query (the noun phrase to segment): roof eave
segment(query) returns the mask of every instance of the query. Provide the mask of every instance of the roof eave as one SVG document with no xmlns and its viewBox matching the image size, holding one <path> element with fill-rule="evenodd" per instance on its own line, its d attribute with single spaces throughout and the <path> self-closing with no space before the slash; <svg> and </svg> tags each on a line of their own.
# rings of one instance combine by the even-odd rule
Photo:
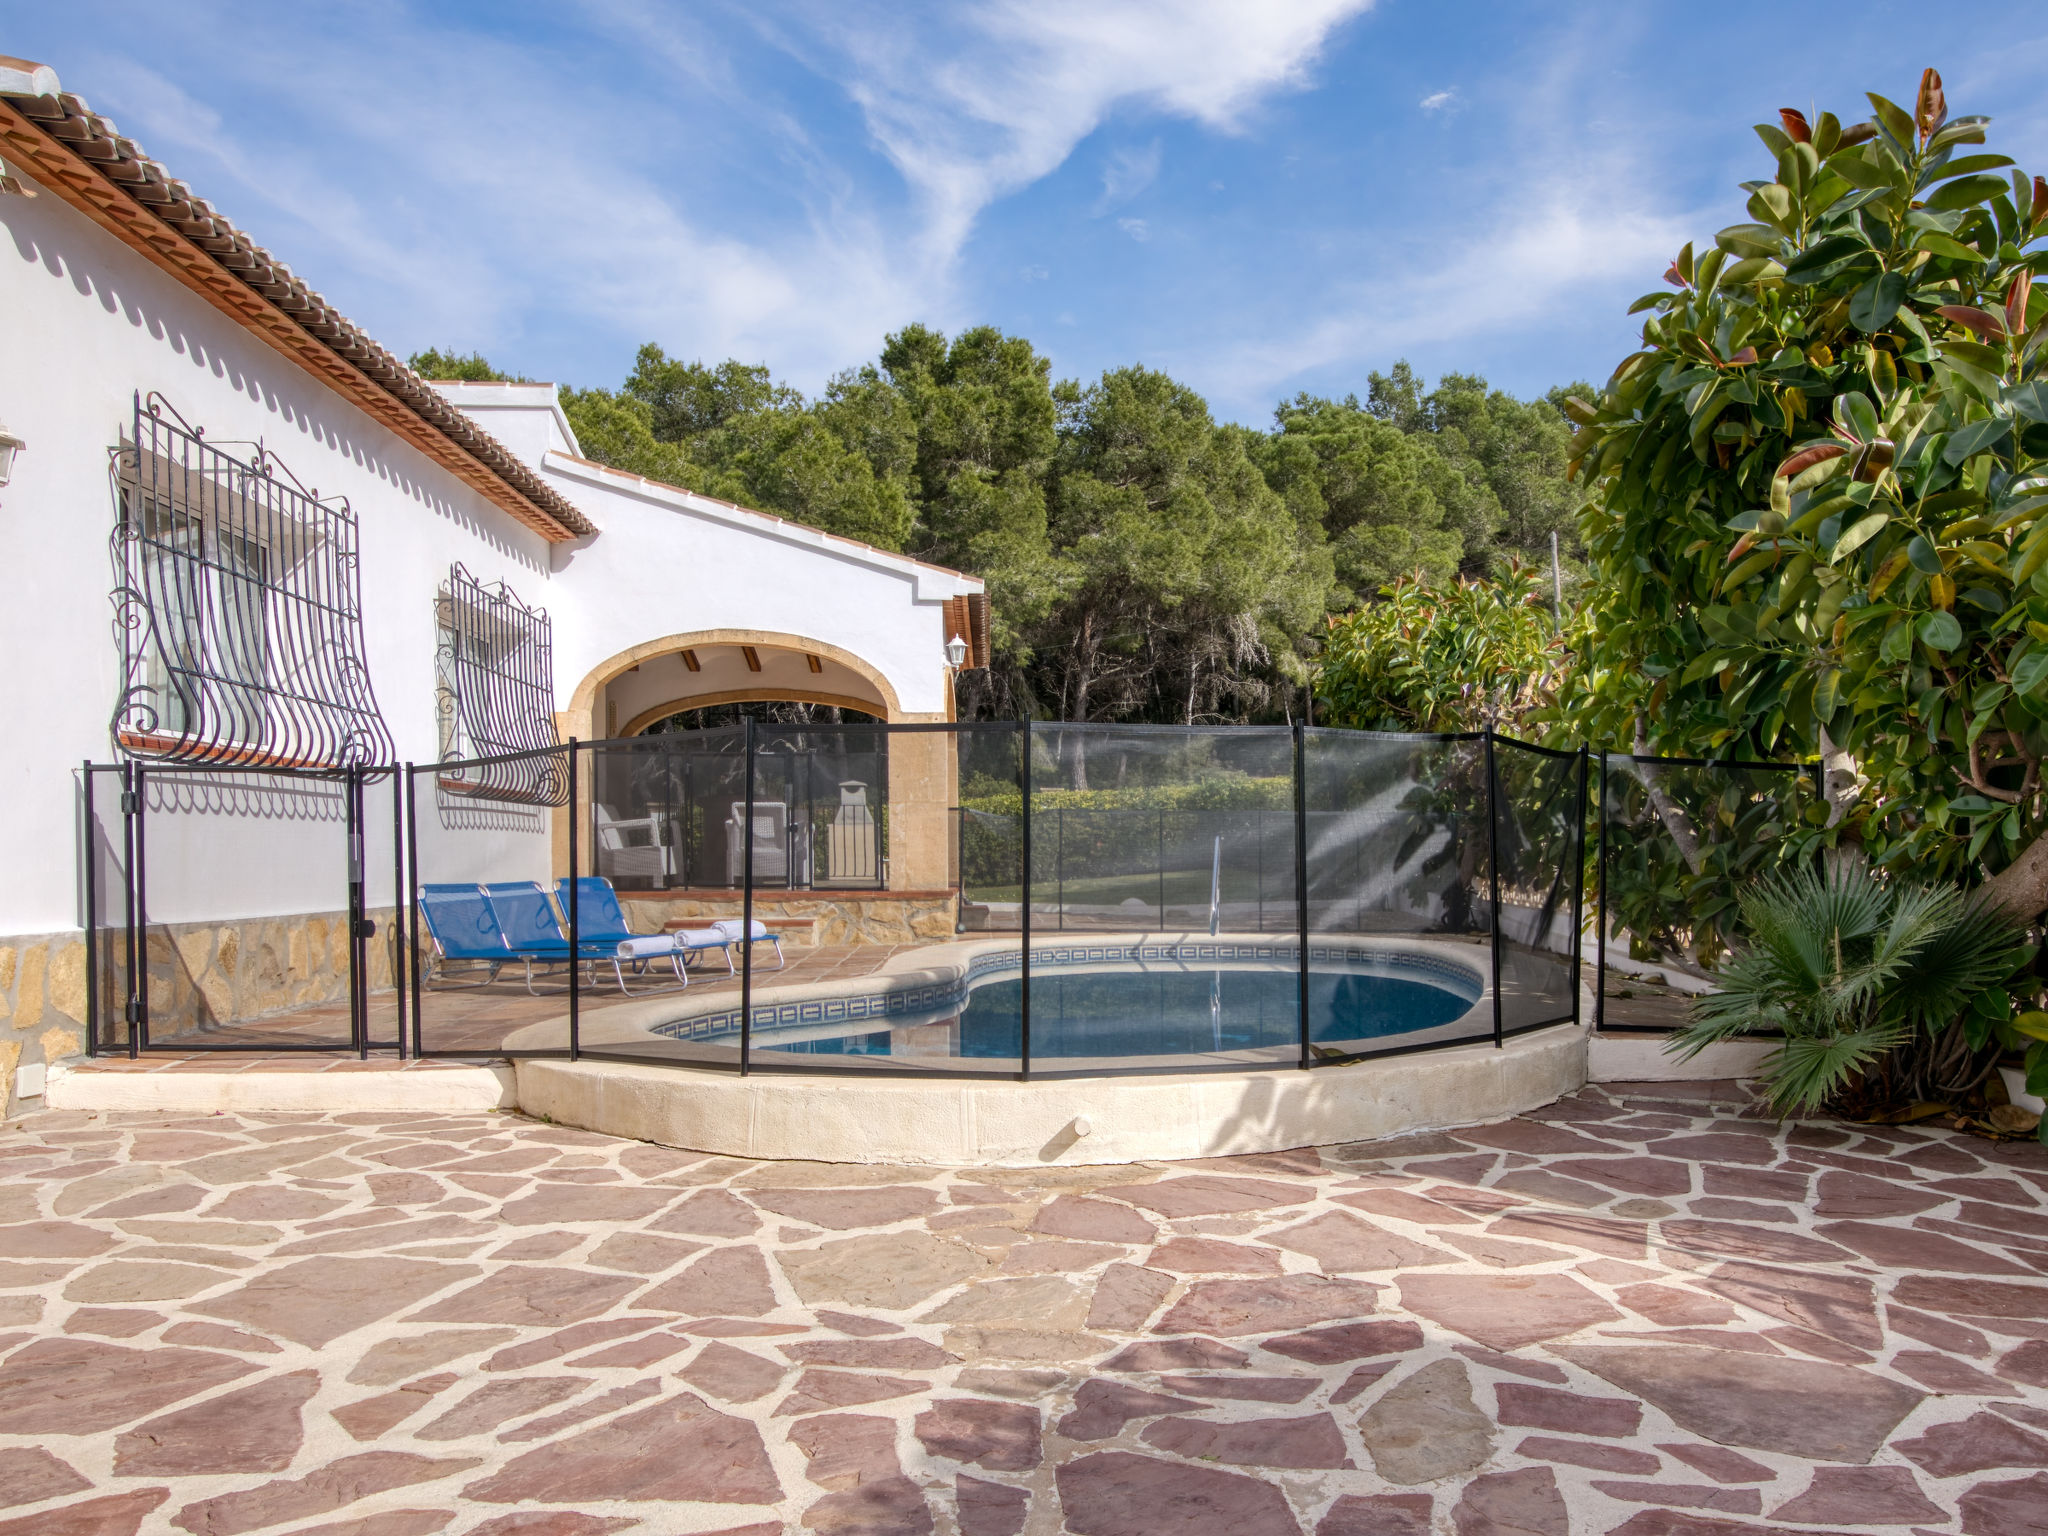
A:
<svg viewBox="0 0 2048 1536">
<path fill-rule="evenodd" d="M 596 533 L 588 519 L 537 474 L 233 226 L 75 97 L 44 90 L 37 95 L 7 92 L 7 84 L 55 85 L 46 67 L 24 64 L 0 72 L 0 155 L 248 331 L 309 372 L 552 544 Z"/>
</svg>

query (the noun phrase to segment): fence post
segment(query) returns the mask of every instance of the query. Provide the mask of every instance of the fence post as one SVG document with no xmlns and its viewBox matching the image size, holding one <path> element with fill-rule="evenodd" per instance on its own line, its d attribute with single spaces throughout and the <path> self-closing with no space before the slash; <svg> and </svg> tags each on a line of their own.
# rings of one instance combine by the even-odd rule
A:
<svg viewBox="0 0 2048 1536">
<path fill-rule="evenodd" d="M 412 1054 L 416 1057 L 423 1055 L 422 984 L 419 939 L 420 930 L 418 844 L 416 816 L 416 768 L 409 760 L 405 765 L 402 781 L 404 797 L 403 813 L 406 842 L 410 850 L 410 881 L 403 885 L 397 896 L 398 905 L 411 908 L 411 921 L 408 936 L 408 972 L 412 1003 Z"/>
<path fill-rule="evenodd" d="M 89 1058 L 98 1056 L 101 1021 L 97 964 L 97 918 L 96 831 L 92 763 L 88 758 L 84 764 L 82 809 L 83 813 L 85 858 L 83 869 L 83 886 L 85 909 L 86 1052 Z"/>
<path fill-rule="evenodd" d="M 1309 1007 L 1310 980 L 1309 933 L 1309 907 L 1306 856 L 1305 726 L 1298 721 L 1293 728 L 1293 763 L 1295 876 L 1297 891 L 1299 1056 L 1298 1067 L 1304 1069 L 1312 1065 Z"/>
<path fill-rule="evenodd" d="M 394 874 L 392 932 L 390 945 L 394 1000 L 397 1011 L 396 1040 L 400 1061 L 409 1056 L 406 969 L 407 945 L 404 814 L 401 792 L 405 783 L 398 763 L 391 764 Z"/>
<path fill-rule="evenodd" d="M 1608 916 L 1607 894 L 1608 833 L 1606 816 L 1607 802 L 1608 755 L 1604 750 L 1600 755 L 1596 825 L 1598 844 L 1596 875 L 1597 896 L 1596 933 L 1596 976 L 1594 1018 L 1594 1029 L 1596 1033 L 1604 1026 L 1604 1010 Z"/>
<path fill-rule="evenodd" d="M 1020 917 L 1021 939 L 1020 962 L 1020 1080 L 1029 1081 L 1031 1070 L 1032 815 L 1032 746 L 1028 718 L 1019 721 L 1021 747 L 1020 776 L 1022 796 L 1022 853 Z"/>
<path fill-rule="evenodd" d="M 1573 886 L 1572 1019 L 1575 1026 L 1583 1023 L 1580 995 L 1582 990 L 1584 867 L 1586 848 L 1586 802 L 1588 786 L 1588 749 L 1582 745 L 1579 754 L 1576 806 L 1576 831 Z"/>
<path fill-rule="evenodd" d="M 350 1015 L 352 1042 L 360 1059 L 368 1059 L 367 1004 L 363 961 L 365 950 L 364 834 L 360 766 L 351 763 L 344 771 L 344 786 L 348 873 L 348 950 Z"/>
<path fill-rule="evenodd" d="M 750 715 L 744 720 L 744 822 L 742 830 L 742 865 L 740 1071 L 743 1076 L 751 1071 L 751 999 L 754 848 L 755 782 L 756 772 L 756 719 Z"/>
<path fill-rule="evenodd" d="M 137 887 L 135 877 L 136 821 L 136 797 L 134 787 L 134 764 L 123 761 L 120 769 L 123 857 L 124 935 L 126 969 L 126 995 L 123 1000 L 123 1022 L 126 1027 L 128 1057 L 134 1060 L 139 1054 L 138 1026 L 139 1012 L 136 990 L 137 964 Z"/>
<path fill-rule="evenodd" d="M 569 879 L 567 909 L 569 950 L 568 1027 L 570 1061 L 580 1059 L 580 984 L 581 962 L 578 894 L 580 811 L 579 776 L 579 740 L 573 737 L 568 740 L 567 858 Z"/>
<path fill-rule="evenodd" d="M 133 769 L 133 838 L 131 869 L 134 891 L 132 914 L 134 937 L 131 946 L 131 958 L 134 964 L 131 970 L 131 1016 L 133 1021 L 131 1055 L 149 1047 L 149 997 L 148 980 L 146 858 L 146 815 L 147 769 L 139 762 Z"/>
<path fill-rule="evenodd" d="M 1498 1050 L 1504 1043 L 1503 1014 L 1501 995 L 1501 908 L 1498 862 L 1499 858 L 1498 835 L 1499 793 L 1494 731 L 1490 723 L 1484 732 L 1484 758 L 1487 781 L 1487 800 L 1490 902 L 1490 939 L 1494 1028 L 1494 1044 Z"/>
</svg>

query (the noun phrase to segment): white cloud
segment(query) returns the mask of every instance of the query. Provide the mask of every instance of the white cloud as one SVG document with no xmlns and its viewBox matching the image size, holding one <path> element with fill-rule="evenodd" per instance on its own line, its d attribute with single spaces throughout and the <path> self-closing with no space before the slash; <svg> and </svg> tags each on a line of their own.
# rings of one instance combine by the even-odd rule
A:
<svg viewBox="0 0 2048 1536">
<path fill-rule="evenodd" d="M 1452 88 L 1431 93 L 1421 99 L 1418 105 L 1425 112 L 1435 112 L 1454 104 L 1457 94 Z"/>
<path fill-rule="evenodd" d="M 984 0 L 949 11 L 946 25 L 922 31 L 902 25 L 899 10 L 870 1 L 809 13 L 815 32 L 789 45 L 814 68 L 838 78 L 858 105 L 876 142 L 915 192 L 923 217 L 923 247 L 931 267 L 944 271 L 963 245 L 979 213 L 992 202 L 1051 173 L 1118 108 L 1128 106 L 1195 120 L 1218 132 L 1238 132 L 1258 103 L 1275 92 L 1300 88 L 1336 26 L 1368 10 L 1374 0 L 1270 0 L 1252 7 L 1235 0 Z"/>
<path fill-rule="evenodd" d="M 516 366 L 532 326 L 550 326 L 558 350 L 619 360 L 649 337 L 687 355 L 759 357 L 809 387 L 872 352 L 884 329 L 917 317 L 958 324 L 958 255 L 987 205 L 1055 171 L 1114 113 L 1166 115 L 1235 133 L 1272 93 L 1301 88 L 1334 27 L 1373 0 L 1282 0 L 1254 9 L 1216 0 L 984 0 L 912 14 L 876 1 L 774 0 L 741 20 L 638 0 L 581 0 L 549 47 L 430 8 L 386 7 L 345 15 L 232 0 L 193 0 L 177 14 L 139 11 L 119 54 L 76 55 L 63 73 L 76 88 L 391 347 L 477 346 Z M 1128 200 L 1158 173 L 1157 145 L 1112 153 L 1102 171 L 1105 200 Z M 801 60 L 814 78 L 772 88 L 751 38 Z M 830 128 L 834 86 L 868 128 L 868 145 Z M 362 108 L 364 82 L 375 81 L 376 109 Z"/>
<path fill-rule="evenodd" d="M 1134 241 L 1141 243 L 1146 242 L 1151 237 L 1148 223 L 1145 219 L 1125 217 L 1117 220 L 1117 226 Z"/>
<path fill-rule="evenodd" d="M 1156 140 L 1142 149 L 1126 147 L 1113 151 L 1105 162 L 1102 173 L 1102 190 L 1093 210 L 1098 216 L 1109 209 L 1127 202 L 1149 187 L 1157 177 L 1161 165 L 1162 153 L 1160 142 Z"/>
</svg>

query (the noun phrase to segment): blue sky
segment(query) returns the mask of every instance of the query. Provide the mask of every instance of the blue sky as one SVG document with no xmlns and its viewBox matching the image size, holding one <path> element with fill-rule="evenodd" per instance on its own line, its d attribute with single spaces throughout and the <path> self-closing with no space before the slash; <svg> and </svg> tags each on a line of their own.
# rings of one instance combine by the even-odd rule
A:
<svg viewBox="0 0 2048 1536">
<path fill-rule="evenodd" d="M 515 0 L 470 4 L 0 1 L 0 51 L 39 60 L 400 355 L 431 344 L 483 351 L 502 367 L 563 382 L 617 384 L 643 340 L 681 356 L 762 361 L 806 391 L 874 355 L 885 332 L 917 319 L 949 331 L 984 321 L 1030 337 L 1067 378 L 1134 361 L 1168 369 L 1207 394 L 1220 417 L 1258 424 L 1298 389 L 1342 395 L 1403 356 L 1428 375 L 1469 370 L 1525 396 L 1577 377 L 1604 377 L 1633 336 L 1624 311 L 1684 242 L 1742 218 L 1737 181 L 1770 172 L 1749 126 L 1786 104 L 1856 113 L 1868 88 L 1908 101 L 1923 64 L 1943 69 L 1952 110 L 1994 114 L 1993 146 L 2048 173 L 2048 6 L 2032 3 L 1862 4 L 1851 9 L 1447 0 L 961 0 L 956 4 Z"/>
</svg>

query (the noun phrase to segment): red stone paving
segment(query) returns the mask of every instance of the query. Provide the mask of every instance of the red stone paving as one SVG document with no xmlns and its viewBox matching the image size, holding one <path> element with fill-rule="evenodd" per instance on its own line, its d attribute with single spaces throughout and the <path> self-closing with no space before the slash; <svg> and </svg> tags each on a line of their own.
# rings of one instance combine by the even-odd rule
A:
<svg viewBox="0 0 2048 1536">
<path fill-rule="evenodd" d="M 1129 1536 L 1761 1536 L 1768 1531 L 2021 1536 L 2048 1528 L 2048 1153 L 1929 1130 L 1773 1124 L 1732 1084 L 1599 1087 L 1507 1124 L 1300 1153 L 1139 1167 L 964 1170 L 760 1163 L 627 1142 L 502 1114 L 36 1115 L 0 1126 L 0 1536 L 665 1536 L 678 1532 Z"/>
</svg>

